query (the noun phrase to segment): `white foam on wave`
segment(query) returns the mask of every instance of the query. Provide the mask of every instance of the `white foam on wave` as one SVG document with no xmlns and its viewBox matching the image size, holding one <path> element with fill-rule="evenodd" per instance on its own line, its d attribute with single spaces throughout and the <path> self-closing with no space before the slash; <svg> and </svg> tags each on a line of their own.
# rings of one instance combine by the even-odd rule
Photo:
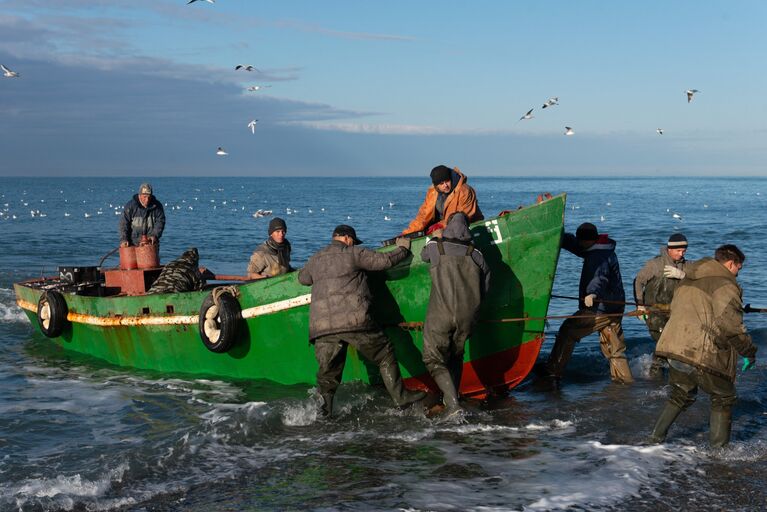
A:
<svg viewBox="0 0 767 512">
<path fill-rule="evenodd" d="M 320 405 L 318 400 L 314 398 L 310 398 L 297 404 L 292 404 L 285 407 L 281 414 L 282 423 L 287 426 L 305 426 L 310 425 L 317 421 Z"/>
<path fill-rule="evenodd" d="M 0 288 L 0 323 L 5 323 L 30 322 L 24 311 L 15 303 L 15 293 L 10 289 Z"/>
</svg>

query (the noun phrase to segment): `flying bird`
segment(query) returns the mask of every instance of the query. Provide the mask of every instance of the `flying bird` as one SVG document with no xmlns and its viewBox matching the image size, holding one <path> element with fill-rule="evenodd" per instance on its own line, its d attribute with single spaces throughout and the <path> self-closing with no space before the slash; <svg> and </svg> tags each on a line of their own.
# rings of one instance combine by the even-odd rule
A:
<svg viewBox="0 0 767 512">
<path fill-rule="evenodd" d="M 256 86 L 251 86 L 247 87 L 247 90 L 250 91 L 254 92 L 262 89 L 271 87 L 271 85 L 254 85 Z"/>
<path fill-rule="evenodd" d="M 542 108 L 546 108 L 551 106 L 558 105 L 558 97 L 551 97 L 543 104 Z"/>
<path fill-rule="evenodd" d="M 242 64 L 235 66 L 235 70 L 237 70 L 244 69 L 244 70 L 249 72 L 256 71 L 260 73 L 260 71 L 252 65 L 240 65 Z"/>
<path fill-rule="evenodd" d="M 692 101 L 694 94 L 700 92 L 699 90 L 695 89 L 689 89 L 687 90 L 686 91 L 687 99 L 688 103 Z"/>
<path fill-rule="evenodd" d="M 519 118 L 521 119 L 518 120 L 528 120 L 533 118 L 534 117 L 532 114 L 532 113 L 534 109 L 530 109 L 526 114 Z"/>
<path fill-rule="evenodd" d="M 1 68 L 3 72 L 3 76 L 7 78 L 16 78 L 20 76 L 19 73 L 11 70 L 5 66 L 1 64 L 0 63 L 0 68 Z"/>
<path fill-rule="evenodd" d="M 227 156 L 228 154 L 222 147 L 218 147 L 216 153 L 217 156 Z"/>
<path fill-rule="evenodd" d="M 565 135 L 570 136 L 574 135 L 574 131 L 571 127 L 567 126 L 565 128 Z"/>
<path fill-rule="evenodd" d="M 251 129 L 251 130 L 253 134 L 255 133 L 256 125 L 258 121 L 256 118 L 246 125 Z"/>
<path fill-rule="evenodd" d="M 199 0 L 200 1 L 205 1 L 211 4 L 215 3 L 215 0 Z M 197 0 L 190 0 L 187 2 L 187 6 L 188 5 L 197 1 L 199 1 Z"/>
<path fill-rule="evenodd" d="M 661 128 L 657 128 L 656 131 L 659 135 L 663 135 L 664 130 Z"/>
</svg>

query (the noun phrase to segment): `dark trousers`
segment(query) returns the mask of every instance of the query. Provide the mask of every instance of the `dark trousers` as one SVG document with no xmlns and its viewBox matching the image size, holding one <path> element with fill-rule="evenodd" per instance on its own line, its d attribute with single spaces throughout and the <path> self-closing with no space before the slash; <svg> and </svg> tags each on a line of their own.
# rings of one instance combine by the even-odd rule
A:
<svg viewBox="0 0 767 512">
<path fill-rule="evenodd" d="M 688 373 L 675 368 L 672 362 L 669 366 L 669 382 L 671 389 L 668 402 L 683 410 L 695 402 L 699 388 L 710 395 L 712 411 L 729 411 L 737 399 L 735 384 L 729 380 L 698 369 L 690 367 L 692 371 Z"/>
</svg>

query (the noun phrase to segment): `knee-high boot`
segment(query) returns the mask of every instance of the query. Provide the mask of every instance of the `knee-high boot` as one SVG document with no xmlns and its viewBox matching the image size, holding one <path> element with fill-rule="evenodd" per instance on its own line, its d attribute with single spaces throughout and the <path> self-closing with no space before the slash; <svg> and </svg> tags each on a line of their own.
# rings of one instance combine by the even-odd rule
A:
<svg viewBox="0 0 767 512">
<path fill-rule="evenodd" d="M 384 385 L 395 403 L 400 407 L 405 407 L 426 397 L 426 393 L 422 391 L 414 391 L 405 389 L 403 383 L 397 363 L 383 363 L 379 368 Z"/>
<path fill-rule="evenodd" d="M 728 444 L 731 436 L 731 420 L 732 414 L 730 409 L 721 410 L 721 409 L 716 410 L 712 409 L 710 415 L 710 427 L 709 438 L 710 446 L 714 448 L 719 448 Z"/>
<path fill-rule="evenodd" d="M 443 400 L 447 413 L 450 414 L 455 411 L 460 409 L 460 406 L 458 402 L 458 394 L 455 386 L 449 372 L 445 371 L 441 371 L 434 375 L 433 377 L 439 388 L 443 394 Z"/>
<path fill-rule="evenodd" d="M 682 411 L 682 409 L 673 404 L 667 402 L 656 422 L 650 437 L 650 442 L 655 443 L 661 443 L 665 441 L 669 429 L 678 416 Z"/>
<path fill-rule="evenodd" d="M 333 405 L 334 393 L 320 393 L 320 397 L 322 401 L 320 408 L 320 412 L 321 416 L 326 417 L 331 417 Z"/>
<path fill-rule="evenodd" d="M 572 355 L 576 341 L 559 336 L 557 336 L 554 345 L 546 363 L 545 369 L 549 375 L 559 378 L 562 374 Z"/>
</svg>

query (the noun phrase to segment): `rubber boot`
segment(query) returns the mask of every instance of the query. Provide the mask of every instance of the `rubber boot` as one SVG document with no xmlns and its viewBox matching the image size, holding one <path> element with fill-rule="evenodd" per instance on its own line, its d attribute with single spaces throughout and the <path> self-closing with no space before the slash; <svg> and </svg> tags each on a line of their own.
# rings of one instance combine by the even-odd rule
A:
<svg viewBox="0 0 767 512">
<path fill-rule="evenodd" d="M 332 412 L 334 395 L 333 393 L 320 393 L 321 402 L 320 407 L 320 414 L 322 417 L 329 418 L 332 416 Z"/>
<path fill-rule="evenodd" d="M 460 406 L 458 402 L 458 395 L 452 379 L 449 372 L 442 371 L 433 377 L 443 395 L 443 401 L 446 409 L 446 413 L 449 415 L 455 411 L 460 410 Z"/>
<path fill-rule="evenodd" d="M 682 411 L 682 409 L 670 403 L 667 402 L 656 422 L 650 437 L 649 442 L 656 444 L 664 443 L 670 427 Z"/>
<path fill-rule="evenodd" d="M 426 392 L 420 391 L 405 390 L 401 377 L 398 365 L 395 363 L 385 363 L 379 367 L 382 379 L 387 390 L 394 401 L 400 408 L 405 408 L 410 405 L 421 400 L 427 396 Z"/>
<path fill-rule="evenodd" d="M 545 365 L 545 372 L 547 377 L 561 378 L 562 374 L 572 355 L 576 341 L 569 341 L 562 337 L 557 336 L 551 352 Z"/>
<path fill-rule="evenodd" d="M 710 417 L 710 425 L 709 440 L 711 448 L 720 448 L 726 446 L 729 442 L 731 434 L 731 409 L 723 410 L 711 410 Z"/>
</svg>

